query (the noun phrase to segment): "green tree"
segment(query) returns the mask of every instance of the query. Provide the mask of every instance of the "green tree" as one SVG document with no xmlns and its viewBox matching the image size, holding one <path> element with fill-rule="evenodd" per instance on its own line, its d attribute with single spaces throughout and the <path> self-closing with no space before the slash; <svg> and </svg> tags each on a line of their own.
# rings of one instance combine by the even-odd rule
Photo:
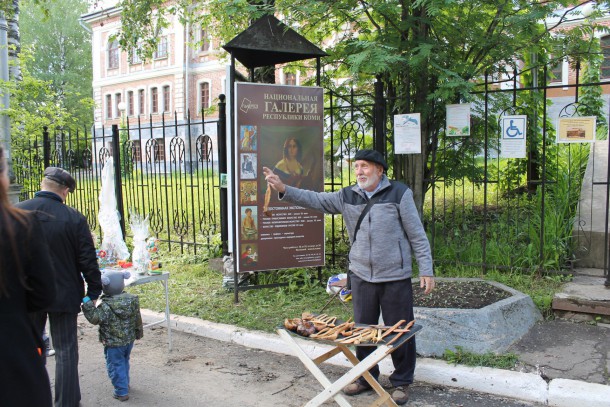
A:
<svg viewBox="0 0 610 407">
<path fill-rule="evenodd" d="M 29 67 L 30 73 L 33 77 L 50 83 L 57 102 L 61 107 L 66 109 L 83 127 L 89 128 L 93 124 L 92 97 L 92 82 L 91 35 L 79 23 L 80 16 L 87 11 L 88 3 L 84 0 L 61 0 L 50 2 L 42 8 L 37 0 L 21 0 L 20 25 L 21 41 L 32 49 L 33 57 Z"/>
<path fill-rule="evenodd" d="M 0 81 L 0 89 L 10 92 L 11 103 L 9 109 L 3 112 L 9 115 L 11 122 L 11 137 L 13 146 L 16 151 L 28 142 L 40 136 L 43 126 L 51 129 L 61 127 L 69 127 L 75 124 L 74 119 L 66 109 L 56 103 L 57 95 L 52 89 L 50 82 L 41 80 L 32 76 L 29 70 L 29 66 L 33 58 L 28 48 L 24 47 L 20 53 L 18 62 L 21 68 L 22 79 L 18 81 L 9 80 L 5 82 Z"/>
<path fill-rule="evenodd" d="M 335 87 L 333 79 L 342 78 L 342 86 L 352 86 L 371 93 L 375 76 L 381 78 L 384 84 L 391 114 L 418 112 L 422 114 L 422 155 L 408 155 L 400 167 L 395 167 L 394 177 L 404 180 L 412 186 L 417 205 L 421 207 L 425 193 L 430 185 L 425 181 L 435 170 L 434 154 L 444 133 L 445 104 L 472 101 L 470 93 L 487 73 L 511 73 L 517 68 L 528 71 L 539 67 L 518 65 L 519 61 L 526 61 L 531 53 L 551 53 L 558 43 L 567 44 L 566 52 L 586 58 L 590 42 L 584 34 L 597 14 L 596 3 L 588 0 L 574 6 L 570 0 L 534 2 L 522 0 L 342 0 L 329 1 L 309 0 L 277 0 L 273 2 L 253 2 L 245 0 L 203 1 L 196 3 L 178 1 L 166 7 L 161 0 L 136 1 L 123 0 L 123 30 L 118 37 L 123 47 L 133 46 L 144 37 L 154 40 L 155 27 L 163 27 L 166 23 L 165 14 L 178 14 L 182 20 L 202 24 L 222 40 L 228 40 L 248 26 L 248 22 L 273 8 L 283 21 L 316 44 L 328 44 L 324 50 L 330 54 L 326 61 L 324 86 Z M 560 37 L 552 32 L 573 13 L 586 8 L 594 10 L 579 28 L 565 33 Z M 473 136 L 466 144 L 474 150 L 480 140 Z M 387 148 L 391 152 L 393 141 L 390 137 Z"/>
</svg>

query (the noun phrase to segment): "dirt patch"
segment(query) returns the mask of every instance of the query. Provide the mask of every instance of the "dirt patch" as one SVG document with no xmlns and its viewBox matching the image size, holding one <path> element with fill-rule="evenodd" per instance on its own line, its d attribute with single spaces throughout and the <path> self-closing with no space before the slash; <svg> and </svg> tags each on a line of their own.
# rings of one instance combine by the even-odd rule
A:
<svg viewBox="0 0 610 407">
<path fill-rule="evenodd" d="M 417 282 L 413 284 L 414 305 L 417 307 L 438 308 L 479 309 L 502 300 L 511 296 L 512 294 L 488 283 L 483 281 L 441 281 L 437 280 L 435 288 L 432 293 L 426 295 Z"/>
</svg>

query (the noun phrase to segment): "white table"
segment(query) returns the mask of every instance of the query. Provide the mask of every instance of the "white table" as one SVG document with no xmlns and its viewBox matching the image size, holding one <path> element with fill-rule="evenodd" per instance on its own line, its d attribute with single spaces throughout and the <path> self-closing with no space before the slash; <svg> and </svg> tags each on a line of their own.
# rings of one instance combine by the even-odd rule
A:
<svg viewBox="0 0 610 407">
<path fill-rule="evenodd" d="M 330 342 L 334 346 L 331 350 L 312 360 L 293 338 L 297 336 L 283 328 L 276 329 L 279 335 L 324 388 L 318 395 L 305 404 L 306 407 L 316 407 L 321 405 L 331 398 L 342 407 L 351 407 L 351 403 L 340 393 L 343 388 L 362 376 L 379 396 L 370 406 L 378 407 L 384 404 L 388 406 L 397 406 L 391 397 L 368 371 L 372 367 L 408 341 L 422 328 L 418 325 L 414 325 L 408 333 L 402 336 L 395 342 L 388 345 L 384 343 L 363 345 L 358 346 L 375 346 L 376 350 L 360 362 L 350 348 L 355 345 L 346 345 L 335 342 Z M 354 366 L 335 382 L 331 382 L 320 369 L 318 365 L 341 352 Z M 390 335 L 387 339 L 389 343 L 395 335 Z M 300 337 L 304 339 L 316 340 L 308 338 Z M 318 341 L 328 343 L 329 341 Z"/>
<path fill-rule="evenodd" d="M 127 286 L 133 286 L 155 282 L 159 282 L 163 285 L 165 293 L 165 318 L 148 324 L 144 325 L 145 328 L 161 324 L 167 322 L 168 344 L 170 352 L 172 348 L 171 329 L 170 311 L 169 304 L 169 293 L 168 286 L 169 272 L 164 272 L 160 274 L 139 276 L 134 280 L 128 283 Z"/>
</svg>

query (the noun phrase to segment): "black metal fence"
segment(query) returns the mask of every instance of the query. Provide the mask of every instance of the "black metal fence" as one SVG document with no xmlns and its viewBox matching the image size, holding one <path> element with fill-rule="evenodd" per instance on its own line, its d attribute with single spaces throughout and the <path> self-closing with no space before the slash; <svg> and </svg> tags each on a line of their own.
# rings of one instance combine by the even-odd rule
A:
<svg viewBox="0 0 610 407">
<path fill-rule="evenodd" d="M 77 182 L 77 188 L 66 201 L 86 216 L 92 231 L 101 232 L 97 219 L 100 204 L 99 195 L 102 179 L 102 168 L 113 158 L 118 210 L 125 235 L 130 236 L 130 216 L 134 213 L 148 217 L 151 234 L 167 244 L 170 251 L 176 249 L 196 253 L 200 250 L 218 250 L 220 243 L 219 233 L 220 229 L 218 189 L 219 185 L 218 162 L 216 156 L 217 120 L 204 120 L 194 121 L 189 118 L 179 120 L 175 115 L 169 122 L 164 115 L 161 123 L 124 120 L 122 126 L 95 129 L 91 135 L 84 131 L 55 130 L 51 133 L 45 128 L 40 137 L 14 147 L 13 168 L 17 183 L 23 186 L 20 199 L 30 199 L 38 189 L 44 168 L 54 166 L 65 168 L 73 174 Z"/>
<path fill-rule="evenodd" d="M 437 149 L 430 158 L 435 164 L 424 180 L 427 189 L 423 206 L 424 223 L 432 244 L 435 262 L 478 266 L 484 269 L 562 270 L 597 258 L 597 266 L 608 270 L 608 164 L 596 153 L 608 148 L 606 144 L 558 144 L 554 142 L 556 118 L 581 116 L 587 107 L 577 97 L 548 104 L 548 90 L 559 87 L 575 88 L 578 95 L 582 89 L 601 84 L 552 85 L 519 88 L 516 73 L 509 88 L 486 81 L 471 97 L 472 115 L 470 136 L 456 138 L 440 136 Z M 158 123 L 128 120 L 121 126 L 96 130 L 91 134 L 64 130 L 44 131 L 42 137 L 24 145 L 14 146 L 13 161 L 17 182 L 25 186 L 21 197 L 26 200 L 37 190 L 44 166 L 63 166 L 75 175 L 79 187 L 67 202 L 86 215 L 93 230 L 99 230 L 97 222 L 101 170 L 108 157 L 113 157 L 125 222 L 129 237 L 129 210 L 148 216 L 152 232 L 172 250 L 195 252 L 199 250 L 216 251 L 220 244 L 221 218 L 218 160 L 218 126 L 226 125 L 226 117 L 223 113 L 218 120 L 209 121 L 172 118 Z M 354 182 L 349 159 L 360 148 L 375 148 L 388 156 L 391 177 L 408 175 L 411 170 L 405 163 L 407 157 L 393 155 L 393 101 L 383 96 L 383 85 L 378 78 L 374 94 L 339 94 L 327 90 L 325 130 L 325 189 L 331 192 Z M 506 159 L 499 156 L 499 120 L 505 115 L 528 114 L 528 156 L 523 159 Z M 341 216 L 329 216 L 327 221 L 328 265 L 340 267 L 348 249 L 348 241 Z"/>
<path fill-rule="evenodd" d="M 490 269 L 516 269 L 533 272 L 562 272 L 575 266 L 604 268 L 608 277 L 608 173 L 607 142 L 564 144 L 555 143 L 557 118 L 588 116 L 591 108 L 579 101 L 579 95 L 585 88 L 600 86 L 600 82 L 524 87 L 517 83 L 518 73 L 507 82 L 482 83 L 479 90 L 470 94 L 471 112 L 471 135 L 467 137 L 446 137 L 441 131 L 437 149 L 425 162 L 434 164 L 424 178 L 426 193 L 423 205 L 423 218 L 432 246 L 436 265 L 459 264 Z M 391 154 L 394 146 L 393 132 L 394 118 L 393 101 L 379 94 L 339 95 L 328 91 L 327 134 L 330 146 L 327 157 L 330 190 L 353 183 L 346 158 L 359 148 L 374 148 L 385 153 L 390 165 L 390 178 L 400 178 L 409 175 L 408 157 Z M 500 119 L 510 115 L 528 115 L 526 158 L 500 158 Z M 334 216 L 331 221 L 332 262 L 347 251 L 346 236 L 340 217 Z M 559 99 L 549 104 L 548 93 L 552 88 L 573 88 L 577 96 Z M 599 138 L 607 139 L 607 114 L 602 114 L 597 120 Z"/>
</svg>

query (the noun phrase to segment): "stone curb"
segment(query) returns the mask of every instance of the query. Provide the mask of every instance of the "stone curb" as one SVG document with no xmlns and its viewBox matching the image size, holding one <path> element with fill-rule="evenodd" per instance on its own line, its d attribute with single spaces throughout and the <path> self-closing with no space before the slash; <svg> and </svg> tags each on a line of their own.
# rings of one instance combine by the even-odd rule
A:
<svg viewBox="0 0 610 407">
<path fill-rule="evenodd" d="M 610 399 L 610 386 L 565 379 L 553 379 L 547 384 L 539 375 L 482 367 L 471 367 L 449 364 L 440 360 L 425 358 L 418 358 L 416 376 L 418 381 L 450 387 L 459 388 L 538 403 L 554 407 L 605 407 Z M 236 343 L 243 346 L 294 356 L 289 348 L 278 335 L 257 331 L 251 331 L 231 325 L 212 322 L 190 317 L 171 315 L 170 322 L 171 329 L 217 340 Z M 307 354 L 314 358 L 329 350 L 330 346 L 296 338 L 299 345 Z M 145 323 L 157 321 L 166 315 L 142 308 L 141 313 Z M 325 362 L 340 366 L 351 367 L 351 363 L 343 355 L 337 355 Z M 381 374 L 389 375 L 393 368 L 390 358 L 386 358 L 380 365 Z"/>
</svg>

